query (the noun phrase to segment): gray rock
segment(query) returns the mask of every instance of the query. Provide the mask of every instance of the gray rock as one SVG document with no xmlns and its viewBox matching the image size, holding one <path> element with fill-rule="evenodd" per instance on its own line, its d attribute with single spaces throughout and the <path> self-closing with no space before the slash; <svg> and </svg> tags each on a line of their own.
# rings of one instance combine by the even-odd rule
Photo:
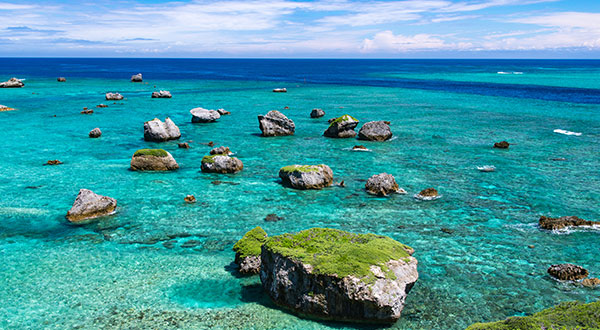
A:
<svg viewBox="0 0 600 330">
<path fill-rule="evenodd" d="M 222 146 L 220 147 L 214 148 L 210 151 L 210 155 L 231 155 L 232 153 L 228 147 Z"/>
<path fill-rule="evenodd" d="M 164 122 L 156 118 L 150 121 L 144 123 L 144 140 L 156 142 L 160 142 L 179 139 L 181 136 L 180 130 L 171 119 L 167 117 Z"/>
<path fill-rule="evenodd" d="M 226 110 L 222 108 L 220 108 L 216 110 L 221 116 L 226 115 L 230 115 L 231 113 L 231 112 Z"/>
<path fill-rule="evenodd" d="M 140 73 L 137 74 L 132 76 L 131 79 L 132 82 L 142 82 L 143 80 L 142 78 L 142 74 Z"/>
<path fill-rule="evenodd" d="M 358 139 L 362 140 L 377 141 L 385 141 L 390 139 L 393 135 L 389 126 L 389 122 L 381 121 L 371 121 L 373 122 L 368 122 L 363 125 L 360 130 L 358 134 Z"/>
<path fill-rule="evenodd" d="M 160 90 L 159 92 L 153 92 L 151 97 L 154 98 L 172 98 L 171 92 L 167 91 Z"/>
<path fill-rule="evenodd" d="M 337 138 L 351 138 L 356 136 L 355 128 L 359 122 L 358 120 L 349 115 L 344 115 L 337 118 L 331 122 L 329 128 L 324 132 L 324 136 L 328 137 Z"/>
<path fill-rule="evenodd" d="M 13 78 L 12 78 L 8 80 L 8 81 L 0 83 L 0 88 L 20 88 L 24 87 L 24 84 L 21 79 Z"/>
<path fill-rule="evenodd" d="M 321 189 L 332 185 L 333 181 L 333 173 L 330 167 L 321 163 L 320 165 L 292 165 L 281 168 L 279 172 L 279 177 L 281 178 L 284 185 L 296 189 L 304 190 L 309 189 Z"/>
<path fill-rule="evenodd" d="M 216 111 L 214 110 L 210 110 L 199 107 L 191 110 L 189 111 L 192 115 L 192 123 L 204 123 L 213 122 L 220 118 L 220 114 Z"/>
<path fill-rule="evenodd" d="M 102 196 L 86 189 L 81 189 L 66 217 L 71 223 L 77 223 L 75 224 L 85 223 L 94 218 L 111 214 L 115 211 L 118 202 L 114 199 L 106 196 Z"/>
<path fill-rule="evenodd" d="M 376 175 L 374 175 L 368 179 L 365 185 L 366 191 L 371 194 L 381 196 L 386 196 L 393 193 L 406 194 L 405 190 L 399 187 L 394 178 L 391 174 L 383 173 Z"/>
<path fill-rule="evenodd" d="M 278 93 L 286 93 L 287 91 L 287 89 L 285 88 L 277 88 L 273 89 L 273 92 Z"/>
<path fill-rule="evenodd" d="M 557 218 L 553 218 L 544 216 L 541 216 L 539 220 L 539 224 L 541 228 L 549 230 L 558 230 L 571 227 L 579 227 L 600 226 L 600 222 L 588 221 L 575 216 L 565 216 Z"/>
<path fill-rule="evenodd" d="M 243 274 L 258 274 L 260 269 L 261 264 L 261 260 L 260 256 L 252 256 L 240 257 L 239 254 L 236 254 L 235 259 L 235 263 L 240 266 L 239 272 Z"/>
<path fill-rule="evenodd" d="M 106 93 L 105 95 L 105 99 L 107 100 L 111 100 L 116 101 L 123 100 L 124 97 L 119 93 Z"/>
<path fill-rule="evenodd" d="M 319 118 L 324 116 L 325 114 L 324 110 L 320 109 L 313 109 L 311 112 L 310 117 L 313 118 Z"/>
<path fill-rule="evenodd" d="M 56 81 L 61 82 L 66 82 L 66 78 L 64 77 L 60 77 L 56 79 L 58 80 Z"/>
<path fill-rule="evenodd" d="M 161 149 L 147 150 L 139 150 L 132 156 L 130 165 L 132 171 L 169 171 L 178 169 L 179 167 L 177 163 L 171 154 Z M 157 151 L 160 153 L 155 153 Z"/>
<path fill-rule="evenodd" d="M 97 138 L 101 137 L 102 133 L 100 129 L 99 128 L 95 128 L 89 132 L 89 137 L 92 138 Z"/>
<path fill-rule="evenodd" d="M 569 281 L 574 281 L 581 280 L 589 276 L 589 271 L 580 266 L 572 264 L 566 263 L 568 264 L 559 264 L 551 265 L 548 270 L 548 274 L 553 277 L 560 280 Z"/>
<path fill-rule="evenodd" d="M 239 172 L 243 169 L 243 165 L 242 161 L 237 158 L 233 157 L 223 154 L 215 154 L 203 157 L 201 164 L 201 168 L 202 172 L 214 173 L 231 174 Z"/>
<path fill-rule="evenodd" d="M 262 136 L 266 137 L 277 136 L 282 136 L 293 135 L 295 131 L 295 126 L 294 122 L 278 111 L 273 110 L 264 115 L 259 115 L 258 118 L 259 123 L 259 127 L 262 132 Z"/>
</svg>

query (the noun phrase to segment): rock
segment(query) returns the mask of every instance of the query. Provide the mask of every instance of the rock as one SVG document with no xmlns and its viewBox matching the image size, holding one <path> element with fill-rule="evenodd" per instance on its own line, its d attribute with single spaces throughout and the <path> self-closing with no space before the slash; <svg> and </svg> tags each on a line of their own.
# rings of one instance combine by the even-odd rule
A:
<svg viewBox="0 0 600 330">
<path fill-rule="evenodd" d="M 576 281 L 581 280 L 589 276 L 589 272 L 582 267 L 572 264 L 566 264 L 559 264 L 551 265 L 548 269 L 548 274 L 553 277 L 560 280 L 567 281 Z"/>
<path fill-rule="evenodd" d="M 273 110 L 264 115 L 259 115 L 258 118 L 259 123 L 259 127 L 262 132 L 262 136 L 266 137 L 277 136 L 284 136 L 293 135 L 295 132 L 295 126 L 294 122 L 278 111 Z"/>
<path fill-rule="evenodd" d="M 224 115 L 229 115 L 232 113 L 224 109 L 221 108 L 216 110 L 221 116 Z"/>
<path fill-rule="evenodd" d="M 147 141 L 160 142 L 179 139 L 181 135 L 179 128 L 175 124 L 168 116 L 163 123 L 158 117 L 150 121 L 144 122 L 144 140 Z"/>
<path fill-rule="evenodd" d="M 582 285 L 586 287 L 593 288 L 599 286 L 600 286 L 600 279 L 596 278 L 587 278 L 582 281 Z"/>
<path fill-rule="evenodd" d="M 235 251 L 235 263 L 240 266 L 240 273 L 247 274 L 255 274 L 259 273 L 261 262 L 261 247 L 267 239 L 267 233 L 260 227 L 256 227 L 245 234 L 233 247 L 233 251 Z"/>
<path fill-rule="evenodd" d="M 137 74 L 132 76 L 131 79 L 132 82 L 142 82 L 143 80 L 142 78 L 142 74 L 140 73 Z"/>
<path fill-rule="evenodd" d="M 178 143 L 178 147 L 180 148 L 189 149 L 190 147 L 188 143 L 186 142 L 182 143 Z"/>
<path fill-rule="evenodd" d="M 374 323 L 392 323 L 399 319 L 408 293 L 418 279 L 417 260 L 411 256 L 413 249 L 388 237 L 371 234 L 356 234 L 333 229 L 313 228 L 294 234 L 288 234 L 267 238 L 262 247 L 260 276 L 263 288 L 276 304 L 302 315 L 336 321 L 348 321 Z"/>
<path fill-rule="evenodd" d="M 477 169 L 482 172 L 494 172 L 496 170 L 495 166 L 491 165 L 486 165 L 482 166 L 478 166 Z"/>
<path fill-rule="evenodd" d="M 589 221 L 579 218 L 575 216 L 565 216 L 558 218 L 554 218 L 543 216 L 541 216 L 539 220 L 539 226 L 544 229 L 551 230 L 558 230 L 570 227 L 589 226 L 600 225 L 600 222 Z"/>
<path fill-rule="evenodd" d="M 119 93 L 106 93 L 105 95 L 105 99 L 107 100 L 111 100 L 116 101 L 123 100 L 124 97 Z"/>
<path fill-rule="evenodd" d="M 84 114 L 92 114 L 95 112 L 91 109 L 84 108 L 84 110 L 79 113 Z"/>
<path fill-rule="evenodd" d="M 228 147 L 222 146 L 220 147 L 214 148 L 210 151 L 210 155 L 231 155 L 232 153 Z"/>
<path fill-rule="evenodd" d="M 224 154 L 215 154 L 203 157 L 201 164 L 201 168 L 202 172 L 215 173 L 220 173 L 224 174 L 228 173 L 232 174 L 240 171 L 243 169 L 243 165 L 242 161 L 237 158 Z"/>
<path fill-rule="evenodd" d="M 134 153 L 131 159 L 131 170 L 136 171 L 164 171 L 175 170 L 179 168 L 179 167 L 172 155 L 166 151 L 162 149 L 140 149 Z"/>
<path fill-rule="evenodd" d="M 450 235 L 454 233 L 454 230 L 452 230 L 448 228 L 441 228 L 441 231 L 447 234 L 451 234 Z"/>
<path fill-rule="evenodd" d="M 265 218 L 264 220 L 267 222 L 275 222 L 285 219 L 282 217 L 280 217 L 275 214 L 268 214 Z"/>
<path fill-rule="evenodd" d="M 101 137 L 102 133 L 100 129 L 99 128 L 95 128 L 89 132 L 89 137 L 92 138 L 97 138 Z"/>
<path fill-rule="evenodd" d="M 12 78 L 8 80 L 8 81 L 0 83 L 0 88 L 20 88 L 24 87 L 24 84 L 21 79 L 13 78 Z"/>
<path fill-rule="evenodd" d="M 354 128 L 358 125 L 359 121 L 353 117 L 348 115 L 344 115 L 337 118 L 331 122 L 328 128 L 324 133 L 324 136 L 328 137 L 337 138 L 351 138 L 356 136 L 356 131 L 355 133 Z"/>
<path fill-rule="evenodd" d="M 370 150 L 363 145 L 356 145 L 351 149 L 354 151 L 368 151 Z"/>
<path fill-rule="evenodd" d="M 196 199 L 194 195 L 187 195 L 184 199 L 185 202 L 188 203 L 195 203 L 196 201 Z"/>
<path fill-rule="evenodd" d="M 337 117 L 333 118 L 328 119 L 328 123 L 330 124 L 336 120 L 337 120 Z"/>
<path fill-rule="evenodd" d="M 214 110 L 210 110 L 199 107 L 191 110 L 189 111 L 192 115 L 192 123 L 204 123 L 213 122 L 220 118 L 220 114 L 216 111 Z"/>
<path fill-rule="evenodd" d="M 273 92 L 278 93 L 286 93 L 287 91 L 287 89 L 285 88 L 277 88 L 273 89 Z"/>
<path fill-rule="evenodd" d="M 66 82 L 66 78 L 64 77 L 60 77 L 56 79 L 58 80 L 56 81 L 61 82 Z"/>
<path fill-rule="evenodd" d="M 359 131 L 358 136 L 358 140 L 381 141 L 385 141 L 390 139 L 393 135 L 389 126 L 390 125 L 383 121 L 372 121 L 364 124 Z"/>
<path fill-rule="evenodd" d="M 502 141 L 500 142 L 494 143 L 494 148 L 504 149 L 508 149 L 510 144 L 506 141 Z"/>
<path fill-rule="evenodd" d="M 118 202 L 113 198 L 99 195 L 87 189 L 81 189 L 78 194 L 71 208 L 65 217 L 72 223 L 84 223 L 90 219 L 111 214 L 115 211 Z"/>
<path fill-rule="evenodd" d="M 434 200 L 440 198 L 440 197 L 436 189 L 432 188 L 428 188 L 423 190 L 418 194 L 414 196 L 414 197 L 418 199 L 427 201 L 430 200 Z"/>
<path fill-rule="evenodd" d="M 333 181 L 333 173 L 330 167 L 321 163 L 320 165 L 293 165 L 284 167 L 280 169 L 279 176 L 282 180 L 283 185 L 296 189 L 304 190 L 309 189 L 321 189 L 332 185 Z"/>
<path fill-rule="evenodd" d="M 61 161 L 57 160 L 49 160 L 43 165 L 57 165 L 64 164 Z"/>
<path fill-rule="evenodd" d="M 151 96 L 153 98 L 172 98 L 171 92 L 167 91 L 160 90 L 159 92 L 153 92 Z"/>
<path fill-rule="evenodd" d="M 97 108 L 108 108 L 108 105 L 102 104 L 100 104 L 95 107 Z"/>
<path fill-rule="evenodd" d="M 321 109 L 313 109 L 311 112 L 310 117 L 313 118 L 319 118 L 324 116 L 325 114 L 325 112 Z"/>
<path fill-rule="evenodd" d="M 393 193 L 406 194 L 405 190 L 399 187 L 394 178 L 391 174 L 381 173 L 382 174 L 374 175 L 367 180 L 365 187 L 366 191 L 370 194 L 381 196 L 386 196 Z"/>
<path fill-rule="evenodd" d="M 1 105 L 0 106 L 0 112 L 8 111 L 12 111 L 16 109 L 12 108 L 11 108 L 7 106 Z"/>
</svg>

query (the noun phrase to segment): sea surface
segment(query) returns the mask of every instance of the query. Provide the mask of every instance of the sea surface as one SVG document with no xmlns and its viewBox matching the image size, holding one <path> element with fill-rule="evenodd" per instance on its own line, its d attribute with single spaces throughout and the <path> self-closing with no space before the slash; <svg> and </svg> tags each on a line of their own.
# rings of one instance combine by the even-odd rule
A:
<svg viewBox="0 0 600 330">
<path fill-rule="evenodd" d="M 600 61 L 510 60 L 314 60 L 70 59 L 0 58 L 0 82 L 15 77 L 26 79 L 23 89 L 0 89 L 0 103 L 18 110 L 0 114 L 0 329 L 184 328 L 189 329 L 349 329 L 369 327 L 302 319 L 276 307 L 261 290 L 259 276 L 239 277 L 231 247 L 247 231 L 259 225 L 272 235 L 315 227 L 332 227 L 354 232 L 386 235 L 415 248 L 420 277 L 408 297 L 402 317 L 391 329 L 463 329 L 472 323 L 530 314 L 566 300 L 594 301 L 600 298 L 600 290 L 552 280 L 545 272 L 550 264 L 569 262 L 586 267 L 594 277 L 600 276 L 600 231 L 594 228 L 557 232 L 542 231 L 537 225 L 539 217 L 573 215 L 600 222 Z M 363 122 L 389 120 L 395 137 L 384 143 L 322 137 L 328 119 L 348 113 Z M 289 164 L 322 164 L 331 166 L 336 181 L 345 181 L 345 188 L 335 186 L 318 191 L 298 191 L 282 187 L 278 181 L 278 169 Z M 81 187 L 118 199 L 117 213 L 85 226 L 73 226 L 64 219 Z M 174 156 L 181 168 L 173 173 L 141 173 L 128 170 L 131 156 L 139 148 L 164 148 Z M 233 175 L 204 174 L 200 170 L 201 158 L 210 152 L 209 141 L 229 147 L 244 164 L 243 172 Z M 256 117 L 277 108 L 297 124 L 294 137 L 261 138 Z M 182 140 L 154 144 L 143 140 L 143 121 L 169 116 L 181 128 Z M 371 175 L 389 172 L 409 194 L 378 198 L 364 192 L 364 183 Z M 191 124 L 190 108 L 227 109 L 232 114 L 210 124 Z M 416 201 L 412 195 L 434 186 L 443 197 L 431 202 Z M 116 103 L 103 100 L 106 92 L 121 92 L 126 99 Z M 159 90 L 171 90 L 173 99 L 151 99 L 150 93 Z M 312 108 L 324 108 L 326 116 L 317 120 L 308 117 Z M 493 143 L 504 140 L 512 143 L 509 150 L 492 149 Z M 97 126 L 104 132 L 100 139 L 88 139 L 88 132 Z M 263 220 L 272 212 L 285 219 L 275 223 Z M 483 174 L 476 166 L 494 165 L 497 171 Z M 130 83 L 130 76 L 142 72 L 144 83 Z M 183 200 L 188 193 L 197 196 L 197 204 L 186 204 Z M 356 144 L 365 145 L 371 152 L 350 152 Z M 64 165 L 42 166 L 47 160 L 60 159 Z M 191 149 L 178 149 L 177 141 L 190 143 Z M 271 93 L 271 89 L 286 86 L 288 93 Z M 555 134 L 556 128 L 582 135 Z M 91 115 L 80 114 L 85 106 L 95 110 Z M 67 77 L 67 83 L 56 82 L 58 76 Z M 109 108 L 94 108 L 104 102 Z"/>
</svg>

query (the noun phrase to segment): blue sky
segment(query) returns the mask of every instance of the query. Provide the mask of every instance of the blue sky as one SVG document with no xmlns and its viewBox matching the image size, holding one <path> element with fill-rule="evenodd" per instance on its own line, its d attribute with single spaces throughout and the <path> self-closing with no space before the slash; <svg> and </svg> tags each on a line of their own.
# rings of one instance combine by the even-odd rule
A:
<svg viewBox="0 0 600 330">
<path fill-rule="evenodd" d="M 600 58 L 600 0 L 433 0 L 375 1 L 334 0 L 325 1 L 292 0 L 263 1 L 213 1 L 205 0 L 161 1 L 157 0 L 83 1 L 5 1 L 0 0 L 0 56 L 142 57 L 226 57 L 311 58 Z"/>
</svg>

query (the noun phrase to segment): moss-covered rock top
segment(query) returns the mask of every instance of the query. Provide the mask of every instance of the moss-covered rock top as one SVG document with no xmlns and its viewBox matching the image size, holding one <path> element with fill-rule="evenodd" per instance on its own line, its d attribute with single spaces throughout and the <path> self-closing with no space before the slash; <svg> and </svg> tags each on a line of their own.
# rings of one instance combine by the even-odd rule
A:
<svg viewBox="0 0 600 330">
<path fill-rule="evenodd" d="M 318 172 L 320 168 L 323 165 L 289 165 L 291 166 L 286 166 L 281 168 L 280 171 L 287 172 L 287 173 L 296 172 L 308 173 L 309 172 Z"/>
<path fill-rule="evenodd" d="M 600 302 L 585 304 L 577 302 L 567 302 L 542 311 L 531 316 L 523 317 L 512 317 L 502 321 L 490 323 L 479 323 L 471 325 L 467 330 L 529 330 L 552 329 L 560 330 L 567 329 L 600 329 Z"/>
<path fill-rule="evenodd" d="M 358 122 L 358 119 L 355 118 L 347 114 L 344 115 L 337 118 L 329 124 L 331 125 L 329 126 L 335 125 L 333 124 L 339 123 L 345 121 L 350 121 L 350 120 Z"/>
<path fill-rule="evenodd" d="M 216 154 L 214 155 L 209 155 L 205 156 L 202 158 L 201 163 L 213 163 L 215 162 L 214 158 L 218 156 L 225 156 L 221 154 Z"/>
<path fill-rule="evenodd" d="M 233 249 L 242 258 L 250 256 L 259 256 L 261 253 L 261 248 L 267 238 L 267 234 L 261 227 L 257 227 L 247 232 L 233 247 Z"/>
<path fill-rule="evenodd" d="M 139 149 L 141 150 L 137 150 L 134 154 L 134 157 L 145 156 L 168 157 L 168 153 L 163 149 Z"/>
<path fill-rule="evenodd" d="M 331 275 L 336 274 L 341 278 L 349 275 L 368 280 L 376 280 L 370 269 L 371 265 L 377 265 L 385 272 L 390 279 L 395 279 L 395 275 L 384 265 L 391 260 L 407 259 L 410 255 L 411 248 L 388 237 L 371 234 L 357 234 L 334 229 L 318 228 L 313 228 L 293 234 L 285 234 L 268 238 L 264 246 L 271 251 L 293 259 L 298 260 L 313 267 L 313 273 Z"/>
</svg>

